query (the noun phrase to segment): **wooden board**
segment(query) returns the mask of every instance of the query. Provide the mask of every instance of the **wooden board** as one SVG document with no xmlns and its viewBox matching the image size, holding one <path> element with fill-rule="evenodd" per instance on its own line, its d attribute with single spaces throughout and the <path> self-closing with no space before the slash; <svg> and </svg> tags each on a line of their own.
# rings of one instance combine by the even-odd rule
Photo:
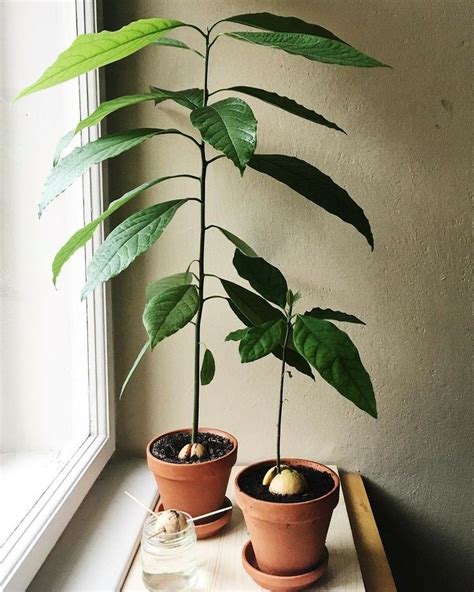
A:
<svg viewBox="0 0 474 592">
<path fill-rule="evenodd" d="M 363 578 L 366 592 L 396 592 L 396 588 L 369 501 L 361 475 L 352 473 L 342 475 L 341 480 L 348 512 Z"/>
<path fill-rule="evenodd" d="M 244 592 L 262 591 L 245 572 L 241 563 L 241 550 L 244 543 L 249 540 L 242 514 L 235 502 L 232 485 L 234 476 L 241 467 L 234 467 L 229 484 L 227 495 L 235 506 L 231 522 L 221 534 L 214 538 L 198 542 L 200 560 L 198 581 L 193 590 L 197 592 Z M 340 501 L 334 512 L 327 541 L 330 556 L 328 574 L 316 585 L 308 590 L 319 592 L 361 592 L 365 590 L 345 503 L 343 491 L 341 491 Z M 131 568 L 122 588 L 122 592 L 145 592 L 146 589 L 142 581 L 140 549 L 132 564 Z"/>
</svg>

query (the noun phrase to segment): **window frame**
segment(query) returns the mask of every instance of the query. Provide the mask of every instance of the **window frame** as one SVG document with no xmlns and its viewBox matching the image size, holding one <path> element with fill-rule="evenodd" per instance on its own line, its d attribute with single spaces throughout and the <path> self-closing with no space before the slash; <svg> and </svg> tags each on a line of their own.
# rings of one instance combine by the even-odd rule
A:
<svg viewBox="0 0 474 592">
<path fill-rule="evenodd" d="M 115 450 L 115 422 L 111 307 L 110 288 L 104 285 L 88 297 L 86 304 L 88 350 L 90 427 L 88 436 L 61 470 L 1 550 L 2 570 L 0 577 L 0 589 L 7 591 L 26 589 Z M 95 166 L 82 176 L 82 188 L 84 225 L 102 213 L 106 191 L 105 167 Z M 79 77 L 77 85 L 81 120 L 91 114 L 99 105 L 103 87 L 101 74 L 95 71 Z M 101 19 L 101 3 L 97 0 L 71 0 L 71 8 L 75 14 L 77 35 L 96 32 Z M 99 228 L 84 250 L 83 256 L 88 264 L 104 237 L 104 228 Z M 81 145 L 100 137 L 100 130 L 97 126 L 81 131 Z"/>
</svg>

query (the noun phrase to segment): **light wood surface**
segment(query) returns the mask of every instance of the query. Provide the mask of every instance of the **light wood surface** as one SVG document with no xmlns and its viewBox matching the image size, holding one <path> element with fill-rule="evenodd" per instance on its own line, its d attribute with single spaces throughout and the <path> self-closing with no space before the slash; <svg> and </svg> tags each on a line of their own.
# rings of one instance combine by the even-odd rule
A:
<svg viewBox="0 0 474 592">
<path fill-rule="evenodd" d="M 346 505 L 363 577 L 366 592 L 396 592 L 396 588 L 372 511 L 361 475 L 353 473 L 341 475 L 341 480 L 345 496 Z"/>
<path fill-rule="evenodd" d="M 242 467 L 235 467 L 232 473 L 227 494 L 234 506 L 232 521 L 221 534 L 214 538 L 198 542 L 200 560 L 198 580 L 194 592 L 243 592 L 262 591 L 245 572 L 241 563 L 241 550 L 248 537 L 242 514 L 235 502 L 233 491 L 233 479 L 236 473 Z M 328 573 L 319 583 L 309 590 L 320 592 L 361 592 L 365 590 L 346 508 L 343 491 L 341 491 L 340 501 L 334 512 L 328 535 L 327 544 L 330 556 Z M 146 590 L 142 581 L 140 549 L 132 564 L 131 568 L 122 588 L 122 592 L 142 592 Z M 388 588 L 382 592 L 390 592 Z"/>
</svg>

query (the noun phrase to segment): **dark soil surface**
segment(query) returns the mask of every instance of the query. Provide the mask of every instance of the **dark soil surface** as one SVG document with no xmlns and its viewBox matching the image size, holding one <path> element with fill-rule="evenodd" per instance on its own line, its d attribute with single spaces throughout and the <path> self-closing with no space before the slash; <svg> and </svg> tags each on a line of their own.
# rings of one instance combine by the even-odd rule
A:
<svg viewBox="0 0 474 592">
<path fill-rule="evenodd" d="M 191 434 L 182 432 L 163 436 L 159 438 L 153 443 L 151 451 L 153 455 L 160 460 L 167 462 L 178 464 L 185 464 L 200 463 L 217 459 L 227 454 L 232 450 L 233 446 L 232 442 L 228 439 L 215 434 L 199 432 L 197 436 L 197 443 L 203 444 L 207 453 L 200 458 L 192 457 L 184 460 L 178 459 L 178 454 L 184 445 L 191 443 Z"/>
<path fill-rule="evenodd" d="M 304 477 L 308 485 L 307 491 L 301 494 L 287 495 L 279 495 L 271 493 L 267 486 L 262 485 L 263 478 L 267 470 L 273 465 L 269 464 L 247 472 L 239 479 L 239 484 L 242 490 L 249 495 L 259 500 L 280 503 L 292 503 L 309 501 L 320 497 L 328 493 L 334 486 L 334 481 L 330 474 L 303 466 L 293 466 L 290 468 L 297 469 Z"/>
</svg>

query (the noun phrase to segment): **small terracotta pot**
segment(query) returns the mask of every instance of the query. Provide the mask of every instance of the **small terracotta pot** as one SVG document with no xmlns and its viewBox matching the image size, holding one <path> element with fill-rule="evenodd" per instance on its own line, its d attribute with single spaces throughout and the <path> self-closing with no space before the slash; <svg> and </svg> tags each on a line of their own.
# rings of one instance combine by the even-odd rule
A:
<svg viewBox="0 0 474 592">
<path fill-rule="evenodd" d="M 154 438 L 148 445 L 146 450 L 148 467 L 154 475 L 160 494 L 160 499 L 165 509 L 179 509 L 193 516 L 198 516 L 221 508 L 223 505 L 231 470 L 236 461 L 238 444 L 236 439 L 229 433 L 215 429 L 202 428 L 198 431 L 215 434 L 229 439 L 233 444 L 232 450 L 223 457 L 205 462 L 186 464 L 170 463 L 157 459 L 151 452 L 152 445 L 159 438 Z M 190 429 L 170 431 L 163 436 L 177 433 L 190 433 Z"/>
<path fill-rule="evenodd" d="M 243 512 L 258 566 L 261 571 L 271 575 L 290 576 L 305 573 L 319 564 L 324 554 L 326 537 L 333 510 L 338 503 L 340 483 L 337 474 L 326 466 L 308 460 L 292 459 L 282 459 L 282 463 L 291 466 L 299 465 L 329 473 L 334 481 L 334 488 L 323 496 L 310 501 L 291 503 L 277 503 L 258 500 L 243 492 L 239 484 L 241 477 L 248 472 L 264 466 L 267 468 L 275 464 L 273 460 L 265 461 L 248 466 L 239 473 L 235 480 L 236 500 Z"/>
</svg>

